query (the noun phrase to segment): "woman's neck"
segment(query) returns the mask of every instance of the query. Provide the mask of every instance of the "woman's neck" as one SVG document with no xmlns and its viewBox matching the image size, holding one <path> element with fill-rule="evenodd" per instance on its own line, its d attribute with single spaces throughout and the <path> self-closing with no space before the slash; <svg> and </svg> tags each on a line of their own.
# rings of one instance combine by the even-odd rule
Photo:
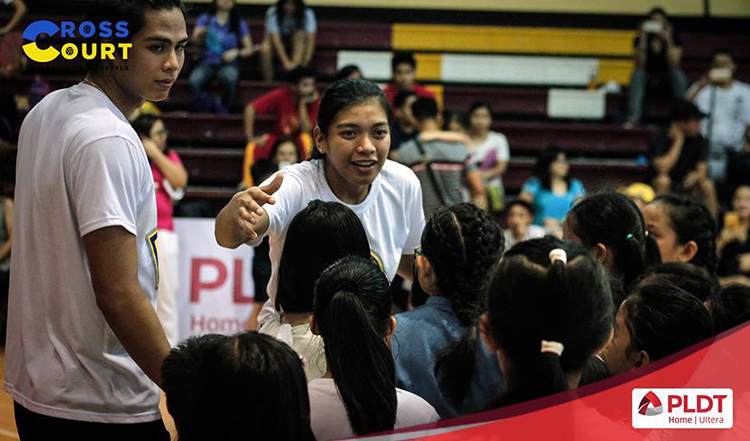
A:
<svg viewBox="0 0 750 441">
<path fill-rule="evenodd" d="M 363 186 L 354 186 L 345 181 L 345 180 L 330 164 L 326 159 L 324 166 L 324 171 L 326 180 L 329 186 L 336 197 L 343 202 L 350 205 L 355 205 L 360 203 L 365 200 L 370 190 L 371 185 Z"/>
<path fill-rule="evenodd" d="M 490 130 L 483 130 L 471 128 L 469 130 L 469 135 L 472 140 L 479 141 L 484 141 L 488 137 L 489 131 Z"/>
<path fill-rule="evenodd" d="M 222 10 L 220 10 L 216 12 L 216 17 L 219 24 L 224 25 L 229 20 L 230 12 L 231 11 Z"/>
<path fill-rule="evenodd" d="M 520 242 L 524 240 L 528 230 L 529 225 L 523 225 L 516 229 L 512 229 L 512 232 L 515 239 Z"/>
</svg>

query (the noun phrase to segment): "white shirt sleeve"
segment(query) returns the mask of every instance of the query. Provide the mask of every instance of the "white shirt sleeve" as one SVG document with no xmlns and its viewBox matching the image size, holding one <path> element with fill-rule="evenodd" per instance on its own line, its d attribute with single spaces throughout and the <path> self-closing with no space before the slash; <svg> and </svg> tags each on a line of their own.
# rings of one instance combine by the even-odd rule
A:
<svg viewBox="0 0 750 441">
<path fill-rule="evenodd" d="M 410 216 L 408 220 L 408 225 L 409 231 L 402 251 L 402 255 L 410 255 L 414 254 L 414 248 L 421 243 L 421 237 L 425 224 L 425 220 L 423 208 L 423 197 L 421 188 L 415 174 L 414 181 L 410 180 L 411 188 L 411 195 L 406 202 L 408 204 L 405 208 L 410 211 Z"/>
<path fill-rule="evenodd" d="M 299 180 L 287 174 L 285 174 L 280 188 L 273 195 L 276 204 L 267 204 L 263 206 L 269 217 L 269 226 L 266 235 L 275 235 L 284 231 L 293 217 L 300 211 L 299 207 L 302 200 L 302 195 L 304 190 Z M 274 174 L 265 181 L 261 186 L 269 185 L 277 174 Z"/>
<path fill-rule="evenodd" d="M 133 235 L 137 235 L 137 213 L 145 191 L 142 185 L 143 162 L 140 156 L 144 152 L 122 137 L 107 137 L 81 147 L 73 153 L 67 165 L 70 171 L 67 175 L 67 184 L 70 190 L 81 237 L 101 228 L 112 226 L 121 226 Z"/>
<path fill-rule="evenodd" d="M 509 144 L 506 136 L 500 133 L 493 132 L 494 138 L 494 142 L 496 146 L 497 152 L 497 160 L 500 161 L 506 162 L 510 160 Z"/>
</svg>

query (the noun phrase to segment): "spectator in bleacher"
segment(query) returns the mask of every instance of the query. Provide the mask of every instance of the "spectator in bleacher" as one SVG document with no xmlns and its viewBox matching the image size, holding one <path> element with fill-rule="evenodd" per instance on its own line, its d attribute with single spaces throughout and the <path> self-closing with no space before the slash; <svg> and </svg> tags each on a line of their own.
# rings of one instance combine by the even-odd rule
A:
<svg viewBox="0 0 750 441">
<path fill-rule="evenodd" d="M 408 92 L 412 91 L 419 97 L 436 99 L 434 93 L 423 86 L 415 82 L 416 72 L 416 61 L 412 53 L 402 52 L 398 52 L 393 55 L 391 63 L 392 71 L 392 82 L 383 90 L 391 106 L 394 106 L 396 95 L 400 92 Z"/>
<path fill-rule="evenodd" d="M 443 110 L 443 131 L 450 131 L 460 133 L 466 133 L 466 128 L 464 124 L 464 117 L 461 113 L 447 110 Z"/>
<path fill-rule="evenodd" d="M 21 439 L 103 439 L 170 440 L 159 410 L 162 363 L 171 348 L 155 311 L 158 284 L 157 215 L 154 181 L 143 144 L 127 119 L 145 100 L 158 101 L 166 99 L 182 68 L 188 37 L 184 6 L 180 0 L 141 1 L 127 0 L 92 4 L 85 20 L 92 23 L 127 21 L 129 34 L 118 42 L 133 44 L 126 61 L 118 50 L 112 59 L 88 59 L 86 75 L 82 82 L 46 95 L 26 116 L 19 137 L 14 223 L 24 228 L 14 230 L 8 332 L 5 359 L 5 387 L 14 399 L 15 420 Z M 98 46 L 104 37 L 95 33 L 87 42 Z"/>
<path fill-rule="evenodd" d="M 562 223 L 568 211 L 576 200 L 584 196 L 585 190 L 582 183 L 578 180 L 570 177 L 569 172 L 570 167 L 565 154 L 559 147 L 549 146 L 540 152 L 536 165 L 535 175 L 523 185 L 519 198 L 533 204 L 536 214 L 534 223 L 543 227 L 550 234 L 562 235 Z"/>
<path fill-rule="evenodd" d="M 732 211 L 727 213 L 724 218 L 724 225 L 718 240 L 717 248 L 720 255 L 718 270 L 719 275 L 723 277 L 743 276 L 746 281 L 750 283 L 750 184 L 736 188 L 732 202 Z"/>
<path fill-rule="evenodd" d="M 484 190 L 478 170 L 471 163 L 471 158 L 467 144 L 455 140 L 455 135 L 447 131 L 447 137 L 438 134 L 429 140 L 423 140 L 422 134 L 440 132 L 437 103 L 431 98 L 418 98 L 412 106 L 412 112 L 416 122 L 419 135 L 402 145 L 399 150 L 398 161 L 412 169 L 421 182 L 423 197 L 424 213 L 427 218 L 440 207 L 453 205 L 466 201 L 466 187 L 473 201 L 485 209 Z"/>
<path fill-rule="evenodd" d="M 708 177 L 708 155 L 709 147 L 707 142 L 700 132 L 700 124 L 705 115 L 693 104 L 684 100 L 678 100 L 674 106 L 668 131 L 661 132 L 653 135 L 649 141 L 650 170 L 653 177 L 651 183 L 657 195 L 672 192 L 691 194 L 702 198 L 715 215 L 718 211 L 718 201 L 714 182 Z"/>
<path fill-rule="evenodd" d="M 391 296 L 388 280 L 374 259 L 357 256 L 347 256 L 337 261 L 322 273 L 315 286 L 314 314 L 311 323 L 313 331 L 323 338 L 328 369 L 326 376 L 312 381 L 308 384 L 310 400 L 312 429 L 318 441 L 344 438 L 434 422 L 440 419 L 434 408 L 419 396 L 396 387 L 395 366 L 390 347 L 397 322 L 391 314 Z"/>
<path fill-rule="evenodd" d="M 658 255 L 658 247 L 653 238 L 646 234 L 645 223 L 640 210 L 627 196 L 614 192 L 603 192 L 587 196 L 574 205 L 568 213 L 563 224 L 563 237 L 581 244 L 588 249 L 591 255 L 608 270 L 609 274 L 621 281 L 627 291 L 652 263 L 651 256 Z"/>
<path fill-rule="evenodd" d="M 627 125 L 632 126 L 639 123 L 642 116 L 644 103 L 647 90 L 666 89 L 671 90 L 673 98 L 682 98 L 688 87 L 688 79 L 681 67 L 682 48 L 679 36 L 665 11 L 661 8 L 655 8 L 649 12 L 646 20 L 640 24 L 637 36 L 634 41 L 634 57 L 635 69 L 632 76 L 629 89 Z"/>
<path fill-rule="evenodd" d="M 313 294 L 315 282 L 324 270 L 344 256 L 353 255 L 369 258 L 370 252 L 367 236 L 361 222 L 353 211 L 340 203 L 314 200 L 294 217 L 288 228 L 285 242 L 278 268 L 278 285 L 275 302 L 275 315 L 261 326 L 260 332 L 278 338 L 291 346 L 301 357 L 305 366 L 305 371 L 308 381 L 323 377 L 327 371 L 322 340 L 313 334 L 310 328 L 310 319 L 313 309 Z M 310 250 L 315 250 L 315 259 L 310 259 Z"/>
<path fill-rule="evenodd" d="M 13 217 L 13 200 L 0 194 L 0 345 L 4 345 L 7 320 L 9 287 L 10 277 L 10 257 L 12 242 L 13 225 L 12 221 Z"/>
<path fill-rule="evenodd" d="M 476 331 L 477 322 L 485 306 L 484 290 L 488 273 L 503 254 L 503 236 L 499 225 L 484 211 L 471 204 L 460 204 L 437 210 L 425 227 L 415 263 L 415 280 L 429 296 L 425 304 L 415 309 L 396 315 L 397 329 L 391 345 L 396 365 L 396 384 L 428 401 L 443 418 L 472 413 L 485 409 L 488 403 L 504 390 L 502 375 L 496 357 L 482 344 Z"/>
<path fill-rule="evenodd" d="M 177 152 L 167 146 L 168 133 L 162 120 L 153 115 L 141 115 L 132 124 L 139 136 L 149 159 L 156 194 L 157 212 L 157 224 L 159 231 L 159 285 L 156 312 L 172 347 L 178 343 L 178 311 L 176 299 L 179 288 L 179 239 L 174 230 L 174 203 L 183 199 L 189 176 Z"/>
<path fill-rule="evenodd" d="M 491 274 L 487 294 L 487 312 L 480 322 L 481 332 L 491 349 L 496 352 L 506 381 L 507 393 L 495 405 L 508 405 L 577 388 L 582 374 L 590 358 L 601 351 L 610 340 L 612 333 L 612 299 L 606 273 L 581 245 L 548 236 L 519 243 L 509 250 Z"/>
<path fill-rule="evenodd" d="M 717 263 L 716 245 L 717 239 L 717 230 L 715 218 L 705 204 L 683 195 L 668 194 L 658 196 L 644 208 L 643 215 L 649 235 L 655 239 L 659 248 L 662 262 L 689 262 L 704 268 L 712 275 L 716 275 Z"/>
<path fill-rule="evenodd" d="M 286 345 L 271 337 L 252 331 L 248 331 L 232 336 L 213 334 L 191 337 L 172 350 L 163 363 L 162 372 L 168 412 L 173 416 L 180 441 L 215 440 L 234 440 L 246 438 L 313 441 L 314 437 L 310 426 L 310 408 L 306 381 L 300 357 Z"/>
<path fill-rule="evenodd" d="M 299 149 L 296 138 L 286 137 L 275 138 L 273 146 L 272 146 L 267 159 L 260 159 L 256 162 L 250 164 L 250 167 L 244 170 L 243 180 L 238 187 L 240 190 L 244 190 L 258 183 L 262 182 L 272 174 L 279 170 L 282 170 L 290 165 L 297 163 L 301 161 Z M 261 179 L 257 179 L 256 174 L 252 171 L 257 163 L 267 161 L 272 166 L 273 170 Z M 263 169 L 268 169 L 268 166 L 262 166 Z M 245 160 L 251 159 L 246 157 Z"/>
<path fill-rule="evenodd" d="M 748 126 L 745 135 L 742 148 L 732 158 L 728 165 L 727 172 L 727 179 L 724 187 L 731 192 L 733 190 L 742 185 L 750 185 L 750 126 Z"/>
<path fill-rule="evenodd" d="M 708 299 L 706 305 L 711 313 L 714 323 L 714 333 L 718 334 L 750 321 L 750 286 L 734 284 L 725 287 L 719 291 L 716 295 Z"/>
<path fill-rule="evenodd" d="M 194 97 L 198 100 L 212 80 L 216 79 L 222 89 L 222 97 L 221 101 L 224 108 L 229 111 L 232 105 L 239 78 L 238 59 L 248 57 L 254 53 L 250 32 L 245 20 L 240 17 L 235 4 L 235 0 L 214 0 L 211 13 L 202 14 L 196 22 L 191 41 L 195 44 L 204 46 L 201 60 L 192 71 L 189 80 Z"/>
<path fill-rule="evenodd" d="M 614 336 L 611 343 L 603 353 L 603 357 L 610 371 L 616 375 L 643 367 L 711 337 L 713 333 L 713 324 L 709 311 L 699 299 L 669 282 L 661 280 L 651 280 L 638 284 L 634 292 L 628 296 L 618 310 Z"/>
<path fill-rule="evenodd" d="M 23 68 L 26 60 L 22 53 L 22 45 L 24 44 L 21 32 L 15 29 L 28 10 L 26 4 L 23 0 L 4 0 L 0 2 L 0 12 L 4 12 L 12 6 L 13 10 L 13 14 L 10 19 L 4 26 L 0 27 L 0 78 L 7 77 L 20 72 Z"/>
<path fill-rule="evenodd" d="M 356 79 L 363 79 L 363 75 L 359 67 L 356 65 L 350 64 L 352 65 L 347 65 L 340 69 L 336 77 L 336 81 L 337 81 L 349 78 Z"/>
<path fill-rule="evenodd" d="M 413 272 L 414 247 L 418 245 L 424 222 L 421 191 L 418 178 L 407 168 L 387 159 L 390 142 L 389 128 L 391 123 L 389 105 L 382 90 L 375 84 L 364 80 L 347 79 L 334 83 L 323 95 L 315 131 L 316 151 L 314 159 L 290 166 L 260 187 L 254 187 L 244 192 L 237 193 L 217 217 L 215 235 L 220 246 L 235 248 L 246 243 L 256 246 L 267 233 L 270 237 L 271 259 L 274 266 L 267 293 L 271 299 L 275 299 L 278 262 L 284 243 L 286 230 L 292 218 L 313 199 L 344 203 L 355 212 L 365 228 L 373 255 L 381 264 L 384 272 L 391 280 L 397 274 L 411 281 Z M 273 312 L 272 301 L 267 303 L 259 319 L 262 324 Z"/>
<path fill-rule="evenodd" d="M 398 93 L 394 99 L 393 108 L 394 123 L 391 128 L 391 148 L 389 154 L 389 158 L 396 161 L 398 157 L 398 151 L 403 144 L 413 139 L 418 135 L 417 124 L 412 111 L 412 106 L 418 97 L 413 91 L 404 91 Z"/>
<path fill-rule="evenodd" d="M 534 206 L 530 203 L 526 201 L 518 199 L 510 202 L 505 208 L 506 216 L 506 221 L 508 228 L 504 230 L 505 248 L 509 249 L 516 243 L 532 239 L 544 237 L 546 235 L 544 228 L 532 224 L 534 219 Z"/>
<path fill-rule="evenodd" d="M 692 94 L 695 103 L 701 111 L 708 115 L 702 126 L 702 133 L 707 138 L 710 145 L 709 168 L 709 177 L 720 182 L 726 179 L 727 163 L 743 146 L 747 129 L 750 124 L 750 85 L 734 79 L 736 68 L 731 52 L 723 49 L 714 52 L 710 71 L 699 82 Z"/>
<path fill-rule="evenodd" d="M 502 178 L 507 169 L 510 156 L 509 145 L 505 135 L 491 130 L 493 119 L 491 106 L 485 102 L 478 101 L 472 104 L 468 112 L 468 123 L 466 132 L 471 141 L 469 145 L 472 163 L 479 171 L 486 189 L 488 208 L 491 212 L 501 212 L 504 206 L 505 193 Z"/>
<path fill-rule="evenodd" d="M 264 80 L 269 81 L 274 79 L 274 61 L 277 60 L 280 64 L 282 74 L 286 74 L 299 67 L 305 67 L 309 65 L 314 53 L 317 29 L 316 17 L 312 9 L 306 6 L 304 0 L 278 0 L 275 5 L 269 7 L 265 16 L 265 37 L 260 47 L 261 57 L 261 70 Z"/>
</svg>

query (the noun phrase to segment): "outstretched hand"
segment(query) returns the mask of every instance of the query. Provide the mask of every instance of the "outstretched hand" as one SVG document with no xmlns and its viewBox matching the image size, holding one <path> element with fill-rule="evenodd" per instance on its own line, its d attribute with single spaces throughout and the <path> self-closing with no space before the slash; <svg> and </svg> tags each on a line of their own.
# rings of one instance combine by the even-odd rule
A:
<svg viewBox="0 0 750 441">
<path fill-rule="evenodd" d="M 258 234 L 256 227 L 259 221 L 266 213 L 262 207 L 266 204 L 275 204 L 276 200 L 272 195 L 280 188 L 283 180 L 283 173 L 279 172 L 269 184 L 261 187 L 259 186 L 252 187 L 245 191 L 237 194 L 232 198 L 235 206 L 235 218 L 240 229 L 250 240 L 257 238 Z"/>
</svg>

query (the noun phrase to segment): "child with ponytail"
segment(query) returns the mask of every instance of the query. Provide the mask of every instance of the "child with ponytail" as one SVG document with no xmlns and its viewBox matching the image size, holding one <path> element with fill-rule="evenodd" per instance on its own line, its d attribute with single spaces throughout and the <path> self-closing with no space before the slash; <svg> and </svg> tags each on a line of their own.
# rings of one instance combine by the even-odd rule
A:
<svg viewBox="0 0 750 441">
<path fill-rule="evenodd" d="M 390 314 L 391 303 L 390 288 L 386 277 L 373 259 L 349 256 L 339 260 L 323 272 L 316 284 L 311 324 L 313 332 L 323 337 L 328 371 L 324 377 L 308 383 L 311 409 L 311 422 L 315 438 L 320 441 L 384 431 L 437 421 L 439 417 L 432 406 L 416 395 L 396 388 L 394 364 L 390 348 L 390 338 L 395 328 L 395 321 Z"/>
<path fill-rule="evenodd" d="M 612 335 L 613 325 L 612 300 L 606 272 L 589 254 L 586 249 L 575 243 L 548 236 L 517 244 L 507 252 L 492 274 L 487 290 L 488 310 L 480 322 L 480 328 L 488 346 L 496 352 L 505 377 L 507 393 L 497 404 L 506 405 L 533 399 L 576 388 L 588 359 L 607 345 Z"/>
</svg>

